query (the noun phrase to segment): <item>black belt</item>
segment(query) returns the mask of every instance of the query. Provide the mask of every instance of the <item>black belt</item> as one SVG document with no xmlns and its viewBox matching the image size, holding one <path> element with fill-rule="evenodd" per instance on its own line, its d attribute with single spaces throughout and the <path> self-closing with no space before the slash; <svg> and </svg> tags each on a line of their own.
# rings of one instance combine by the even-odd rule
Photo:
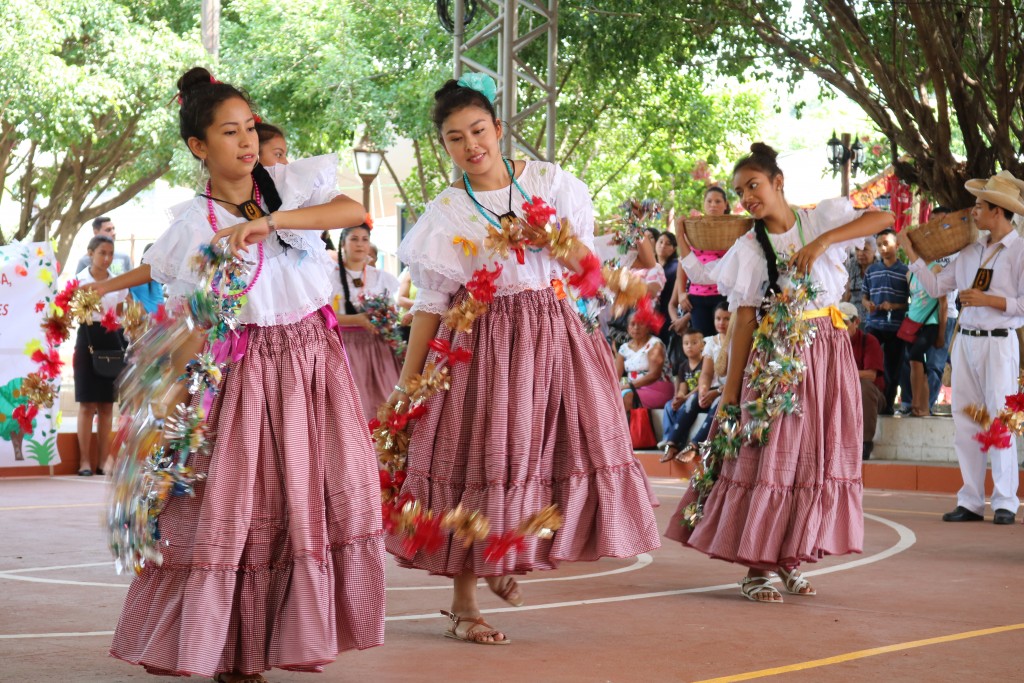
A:
<svg viewBox="0 0 1024 683">
<path fill-rule="evenodd" d="M 978 330 L 966 329 L 961 329 L 960 333 L 967 336 L 974 337 L 1009 337 L 1009 329 Z"/>
</svg>

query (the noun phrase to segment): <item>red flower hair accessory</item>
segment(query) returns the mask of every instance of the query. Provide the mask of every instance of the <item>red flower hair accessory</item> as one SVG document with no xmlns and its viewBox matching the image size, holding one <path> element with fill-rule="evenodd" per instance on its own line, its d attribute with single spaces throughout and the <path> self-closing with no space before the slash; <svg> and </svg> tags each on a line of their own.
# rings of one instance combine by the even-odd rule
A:
<svg viewBox="0 0 1024 683">
<path fill-rule="evenodd" d="M 650 296 L 646 295 L 637 303 L 636 310 L 633 317 L 634 322 L 644 325 L 653 333 L 658 333 L 664 324 L 664 316 L 654 311 Z"/>
</svg>

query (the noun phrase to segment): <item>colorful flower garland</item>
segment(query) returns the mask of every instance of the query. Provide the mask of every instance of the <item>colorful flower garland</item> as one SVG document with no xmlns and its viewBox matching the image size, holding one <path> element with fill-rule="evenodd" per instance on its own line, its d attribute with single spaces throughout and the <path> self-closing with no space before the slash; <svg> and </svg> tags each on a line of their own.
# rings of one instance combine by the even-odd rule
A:
<svg viewBox="0 0 1024 683">
<path fill-rule="evenodd" d="M 139 574 L 147 563 L 162 563 L 158 518 L 172 495 L 194 495 L 194 485 L 206 477 L 188 464 L 193 456 L 209 452 L 207 425 L 199 397 L 206 392 L 218 392 L 224 372 L 211 353 L 205 350 L 187 363 L 184 374 L 178 374 L 173 361 L 175 351 L 190 343 L 195 330 L 205 331 L 207 349 L 217 342 L 225 342 L 242 326 L 237 316 L 246 298 L 229 294 L 238 290 L 250 266 L 232 256 L 226 246 L 203 245 L 192 264 L 200 279 L 197 288 L 187 300 L 169 311 L 163 307 L 145 323 L 145 317 L 136 309 L 125 314 L 125 329 L 131 339 L 130 362 L 119 379 L 121 397 L 120 420 L 114 446 L 117 456 L 111 484 L 107 518 L 110 546 L 118 573 L 129 569 Z M 184 382 L 190 398 L 175 405 L 168 415 L 161 415 L 160 403 L 178 382 Z M 215 283 L 227 283 L 227 287 L 215 288 Z"/>
<path fill-rule="evenodd" d="M 457 335 L 454 342 L 436 339 L 429 343 L 436 358 L 407 383 L 408 409 L 402 412 L 403 405 L 382 405 L 369 425 L 381 465 L 382 512 L 385 529 L 403 536 L 403 548 L 410 556 L 421 549 L 434 552 L 443 544 L 446 533 L 450 533 L 466 546 L 485 541 L 484 556 L 487 562 L 496 562 L 513 549 L 522 548 L 526 536 L 532 535 L 542 539 L 551 538 L 563 522 L 556 505 L 549 506 L 525 519 L 517 528 L 499 534 L 490 532 L 490 521 L 479 510 L 466 510 L 459 506 L 440 517 L 409 494 L 400 492 L 405 479 L 409 440 L 409 422 L 427 414 L 426 402 L 433 394 L 450 388 L 450 367 L 472 360 L 472 353 L 467 347 L 457 345 L 458 335 L 471 334 L 474 321 L 487 311 L 496 293 L 496 281 L 504 267 L 496 261 L 493 269 L 479 268 L 465 285 L 467 295 L 446 313 L 443 323 Z M 524 204 L 525 219 L 530 225 L 547 231 L 547 244 L 554 258 L 566 258 L 574 252 L 577 243 L 568 220 L 551 220 L 556 212 L 537 196 Z M 531 248 L 518 221 L 503 221 L 500 230 L 489 225 L 484 245 L 490 254 L 508 258 L 514 253 L 518 258 L 524 248 Z M 572 275 L 569 282 L 590 296 L 597 294 L 596 282 L 604 284 L 598 260 L 591 254 L 581 265 L 581 273 Z M 466 237 L 458 236 L 452 241 L 468 255 L 478 253 L 478 247 Z"/>
<path fill-rule="evenodd" d="M 961 411 L 982 427 L 982 431 L 974 435 L 974 439 L 981 444 L 981 451 L 985 453 L 992 448 L 1001 449 L 1009 448 L 1011 444 L 1011 437 L 1015 435 L 1020 436 L 1024 435 L 1024 372 L 1018 377 L 1018 393 L 1006 396 L 1006 403 L 993 419 L 984 405 L 969 405 Z"/>
<path fill-rule="evenodd" d="M 388 345 L 400 363 L 404 361 L 406 349 L 406 343 L 400 332 L 400 320 L 398 312 L 391 299 L 387 294 L 371 295 L 364 294 L 360 298 L 360 310 L 366 314 L 382 338 Z"/>
<path fill-rule="evenodd" d="M 744 424 L 740 405 L 721 406 L 716 416 L 717 430 L 712 438 L 699 445 L 702 467 L 691 479 L 691 485 L 697 494 L 697 499 L 682 511 L 682 524 L 692 528 L 702 519 L 704 505 L 719 475 L 722 464 L 726 459 L 735 459 L 742 445 L 762 447 L 768 443 L 771 426 L 779 415 L 800 415 L 800 408 L 797 391 L 807 372 L 802 353 L 814 342 L 816 326 L 803 315 L 808 303 L 818 295 L 809 275 L 799 276 L 789 267 L 780 264 L 780 280 L 791 283 L 766 299 L 763 316 L 753 336 L 751 356 L 746 371 L 748 386 L 756 391 L 756 397 L 742 406 L 749 415 Z"/>
</svg>

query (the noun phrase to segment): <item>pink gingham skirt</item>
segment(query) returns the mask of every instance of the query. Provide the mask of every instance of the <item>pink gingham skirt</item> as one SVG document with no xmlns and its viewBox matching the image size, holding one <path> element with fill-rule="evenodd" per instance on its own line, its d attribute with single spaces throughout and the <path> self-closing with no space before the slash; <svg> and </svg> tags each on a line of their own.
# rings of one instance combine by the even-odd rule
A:
<svg viewBox="0 0 1024 683">
<path fill-rule="evenodd" d="M 847 331 L 834 328 L 826 317 L 817 321 L 817 337 L 804 356 L 808 371 L 798 393 L 803 415 L 781 415 L 771 429 L 767 446 L 741 448 L 737 459 L 724 462 L 721 474 L 704 506 L 704 516 L 692 531 L 682 524 L 682 512 L 697 496 L 689 488 L 671 519 L 665 536 L 713 557 L 764 570 L 816 561 L 827 555 L 841 555 L 861 552 L 863 542 L 862 479 L 862 421 L 858 374 Z M 741 401 L 753 400 L 753 392 L 746 387 Z"/>
<path fill-rule="evenodd" d="M 353 380 L 358 390 L 365 423 L 376 417 L 377 409 L 390 395 L 398 381 L 401 370 L 401 366 L 392 350 L 383 338 L 361 327 L 343 326 L 341 330 Z"/>
<path fill-rule="evenodd" d="M 212 454 L 189 463 L 209 477 L 196 486 L 196 496 L 172 497 L 159 519 L 164 561 L 161 567 L 150 565 L 131 583 L 111 648 L 112 655 L 163 675 L 213 675 L 219 672 L 259 673 L 274 668 L 318 672 L 342 650 L 375 647 L 383 642 L 385 598 L 384 559 L 377 464 L 339 338 L 319 313 L 292 325 L 249 328 L 246 355 L 229 369 L 208 418 L 216 433 Z"/>
<path fill-rule="evenodd" d="M 516 529 L 521 521 L 554 502 L 564 516 L 564 526 L 549 540 L 527 537 L 523 551 L 513 550 L 497 562 L 484 561 L 484 542 L 467 547 L 449 536 L 438 551 L 407 554 L 400 536 L 389 535 L 386 544 L 402 566 L 420 568 L 439 575 L 454 576 L 469 568 L 478 576 L 496 576 L 558 567 L 559 562 L 633 556 L 661 546 L 645 474 L 633 453 L 621 401 L 607 357 L 587 334 L 572 306 L 549 289 L 497 297 L 486 314 L 478 318 L 470 335 L 459 334 L 456 344 L 473 350 L 472 362 L 455 366 L 449 391 L 436 394 L 428 401 L 428 413 L 413 426 L 404 490 L 440 514 L 461 503 L 466 510 L 481 510 L 490 520 L 492 534 Z M 454 334 L 443 324 L 436 337 L 450 341 Z"/>
</svg>

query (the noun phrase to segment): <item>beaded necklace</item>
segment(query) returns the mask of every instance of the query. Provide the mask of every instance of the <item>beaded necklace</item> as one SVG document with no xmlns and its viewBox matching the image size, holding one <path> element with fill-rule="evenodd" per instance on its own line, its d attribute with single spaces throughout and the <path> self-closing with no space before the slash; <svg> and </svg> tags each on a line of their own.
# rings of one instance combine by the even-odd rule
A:
<svg viewBox="0 0 1024 683">
<path fill-rule="evenodd" d="M 512 186 L 518 189 L 526 202 L 532 204 L 532 199 L 520 185 L 514 175 L 510 162 L 507 158 L 503 158 L 505 166 L 511 180 L 509 188 L 509 211 L 505 214 L 499 215 L 495 212 L 491 211 L 482 205 L 477 198 L 472 188 L 467 174 L 463 171 L 463 180 L 467 193 L 476 206 L 478 212 L 493 226 L 499 230 L 503 229 L 502 223 L 506 220 L 510 220 L 516 218 L 511 208 L 512 198 Z M 497 221 L 488 214 L 488 212 L 493 213 L 498 220 Z"/>
<path fill-rule="evenodd" d="M 215 281 L 211 283 L 211 288 L 215 294 L 224 298 L 239 299 L 251 291 L 260 276 L 264 263 L 264 245 L 261 241 L 258 246 L 258 259 L 256 271 L 249 284 L 243 290 L 234 292 L 228 291 L 221 293 Z M 214 234 L 219 231 L 215 214 L 214 205 L 214 200 L 211 196 L 211 182 L 207 180 L 206 189 L 206 195 L 208 207 L 208 219 Z M 261 194 L 258 185 L 254 182 L 254 201 L 258 207 L 261 201 Z"/>
</svg>

